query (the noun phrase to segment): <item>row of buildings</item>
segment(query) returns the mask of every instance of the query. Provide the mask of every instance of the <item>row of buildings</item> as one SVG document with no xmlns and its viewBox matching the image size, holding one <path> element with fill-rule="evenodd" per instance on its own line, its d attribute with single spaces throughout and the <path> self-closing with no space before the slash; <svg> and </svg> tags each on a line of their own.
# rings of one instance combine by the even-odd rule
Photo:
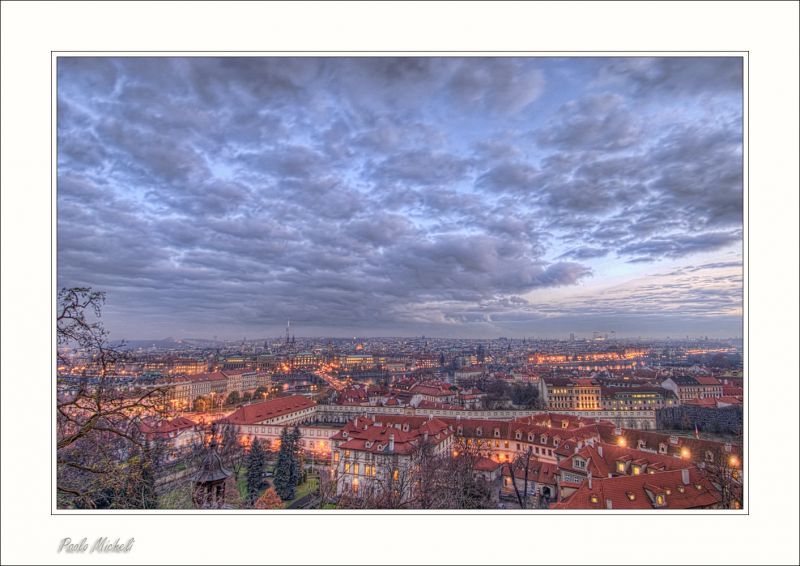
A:
<svg viewBox="0 0 800 566">
<path fill-rule="evenodd" d="M 577 416 L 548 413 L 505 419 L 446 417 L 375 413 L 356 416 L 343 424 L 325 422 L 318 413 L 319 406 L 304 396 L 292 396 L 244 405 L 218 422 L 233 426 L 245 447 L 257 439 L 277 450 L 283 428 L 297 425 L 301 432 L 300 446 L 312 460 L 325 467 L 336 485 L 336 494 L 353 497 L 398 485 L 405 489 L 414 489 L 407 479 L 413 472 L 417 453 L 424 444 L 435 457 L 454 457 L 468 453 L 477 458 L 473 472 L 487 482 L 501 507 L 504 500 L 523 490 L 533 506 L 563 509 L 687 509 L 717 507 L 736 508 L 742 505 L 742 449 L 739 445 L 649 431 L 620 428 L 611 422 Z M 176 442 L 185 442 L 193 428 L 190 420 L 150 426 L 148 433 L 173 435 Z M 524 469 L 516 465 L 522 457 L 528 461 Z"/>
</svg>

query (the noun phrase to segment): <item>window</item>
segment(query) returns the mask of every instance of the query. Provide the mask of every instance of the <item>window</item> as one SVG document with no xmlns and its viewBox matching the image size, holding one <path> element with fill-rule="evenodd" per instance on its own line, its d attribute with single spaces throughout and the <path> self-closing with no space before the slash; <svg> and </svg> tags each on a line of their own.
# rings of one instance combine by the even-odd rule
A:
<svg viewBox="0 0 800 566">
<path fill-rule="evenodd" d="M 632 469 L 633 473 L 633 475 L 640 475 L 641 471 L 641 467 L 637 465 L 634 465 Z"/>
<path fill-rule="evenodd" d="M 350 464 L 349 462 L 345 462 L 344 467 L 344 473 L 349 473 L 350 471 Z"/>
<path fill-rule="evenodd" d="M 350 452 L 351 451 L 347 450 L 345 452 L 345 458 L 350 458 Z"/>
<path fill-rule="evenodd" d="M 354 475 L 358 475 L 359 473 L 359 465 L 360 464 L 356 463 L 354 465 L 354 472 L 353 470 Z"/>
<path fill-rule="evenodd" d="M 399 477 L 399 470 L 396 468 L 395 468 L 392 473 L 392 477 L 393 481 L 398 481 Z"/>
<path fill-rule="evenodd" d="M 593 494 L 590 497 L 590 502 L 594 504 L 598 503 L 599 501 L 599 499 L 597 495 Z"/>
<path fill-rule="evenodd" d="M 633 501 L 636 499 L 636 495 L 632 492 L 626 492 L 626 494 L 627 498 L 631 501 Z"/>
<path fill-rule="evenodd" d="M 665 502 L 664 496 L 660 494 L 656 496 L 656 505 L 661 506 L 663 506 Z"/>
<path fill-rule="evenodd" d="M 618 461 L 617 464 L 617 472 L 621 472 L 620 473 L 624 472 L 626 467 L 624 462 L 620 461 Z"/>
</svg>

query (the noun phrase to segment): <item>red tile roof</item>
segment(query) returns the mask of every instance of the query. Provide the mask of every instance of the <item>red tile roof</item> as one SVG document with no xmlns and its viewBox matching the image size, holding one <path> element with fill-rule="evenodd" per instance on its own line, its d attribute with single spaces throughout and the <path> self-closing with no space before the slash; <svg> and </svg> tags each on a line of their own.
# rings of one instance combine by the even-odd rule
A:
<svg viewBox="0 0 800 566">
<path fill-rule="evenodd" d="M 706 508 L 718 504 L 721 500 L 721 495 L 701 471 L 694 467 L 687 470 L 689 483 L 684 484 L 681 470 L 661 472 L 636 476 L 625 476 L 593 479 L 591 489 L 588 481 L 584 481 L 576 492 L 563 501 L 550 505 L 554 509 L 607 509 L 607 501 L 611 501 L 611 509 L 651 509 L 655 508 L 678 509 Z M 656 498 L 660 495 L 663 499 L 663 505 L 658 505 Z"/>
<path fill-rule="evenodd" d="M 219 421 L 232 424 L 256 424 L 266 420 L 293 413 L 313 407 L 317 404 L 307 397 L 299 395 L 291 396 L 269 400 L 242 406 L 225 418 Z"/>
</svg>

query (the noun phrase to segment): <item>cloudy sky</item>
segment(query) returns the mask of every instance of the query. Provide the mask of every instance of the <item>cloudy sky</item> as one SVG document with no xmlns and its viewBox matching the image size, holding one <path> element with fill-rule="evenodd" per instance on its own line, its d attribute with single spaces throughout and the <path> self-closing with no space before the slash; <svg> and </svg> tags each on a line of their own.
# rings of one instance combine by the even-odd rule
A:
<svg viewBox="0 0 800 566">
<path fill-rule="evenodd" d="M 58 286 L 90 286 L 108 293 L 104 321 L 115 338 L 278 336 L 290 318 L 299 335 L 421 335 L 466 337 L 591 335 L 592 331 L 616 332 L 617 336 L 742 336 L 742 60 L 733 58 L 59 58 L 58 66 Z"/>
</svg>

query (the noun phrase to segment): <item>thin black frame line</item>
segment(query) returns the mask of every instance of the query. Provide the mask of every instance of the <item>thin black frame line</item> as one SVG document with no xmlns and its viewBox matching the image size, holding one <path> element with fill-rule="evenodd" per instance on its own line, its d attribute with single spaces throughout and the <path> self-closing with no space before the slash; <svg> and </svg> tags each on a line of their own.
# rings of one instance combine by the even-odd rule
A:
<svg viewBox="0 0 800 566">
<path fill-rule="evenodd" d="M 453 57 L 459 57 L 458 53 L 518 53 L 522 54 L 541 53 L 586 53 L 585 51 L 571 50 L 538 50 L 530 51 L 508 50 L 472 50 L 464 51 L 442 50 L 385 50 L 381 51 L 359 50 L 346 50 L 342 51 L 330 50 L 323 51 L 309 50 L 228 50 L 209 51 L 197 50 L 173 51 L 157 50 L 51 50 L 51 54 L 68 53 L 164 53 L 168 54 L 189 53 L 323 53 L 345 54 L 350 53 L 363 53 L 367 54 L 384 53 L 451 53 Z M 735 50 L 653 50 L 639 51 L 635 53 L 728 53 L 732 54 L 745 53 L 749 54 L 749 50 L 733 49 Z M 608 51 L 598 51 L 598 53 L 633 53 L 630 51 L 610 50 Z M 606 55 L 581 55 L 585 58 L 602 58 Z M 642 55 L 626 55 L 631 58 Z M 547 57 L 557 58 L 559 55 L 552 55 Z M 696 55 L 697 59 L 705 55 Z M 163 55 L 163 57 L 169 57 L 174 55 Z M 107 55 L 98 55 L 99 58 Z M 330 55 L 331 58 L 338 55 Z"/>
<path fill-rule="evenodd" d="M 416 516 L 447 515 L 476 517 L 477 516 L 520 516 L 529 517 L 540 516 L 557 517 L 585 516 L 705 516 L 750 517 L 750 501 L 749 474 L 746 474 L 748 486 L 747 493 L 747 507 L 746 512 L 733 514 L 721 512 L 707 513 L 672 513 L 666 515 L 649 512 L 639 513 L 615 513 L 611 515 L 600 513 L 552 513 L 545 511 L 508 514 L 501 512 L 493 513 L 462 513 L 438 512 L 432 509 L 426 512 L 398 513 L 390 510 L 386 512 L 364 513 L 345 513 L 294 512 L 275 514 L 275 516 L 321 516 L 328 515 L 335 516 L 340 515 L 379 516 Z M 50 453 L 51 473 L 50 516 L 67 516 L 74 517 L 83 516 L 92 517 L 100 515 L 105 516 L 181 516 L 185 515 L 209 517 L 217 516 L 272 515 L 268 512 L 254 513 L 224 513 L 192 512 L 188 510 L 182 513 L 164 512 L 138 513 L 99 511 L 62 510 L 54 513 L 53 504 L 53 490 L 55 486 L 53 482 L 53 413 L 51 409 L 50 420 L 51 424 L 50 437 L 51 449 Z M 50 130 L 51 138 L 50 142 L 51 204 L 50 248 L 51 252 L 50 272 L 51 276 L 51 287 L 53 283 L 53 238 L 52 213 L 54 200 L 57 214 L 57 201 L 55 201 L 55 189 L 53 181 L 53 167 L 57 175 L 57 163 L 53 161 L 53 110 L 52 106 L 53 96 L 53 60 L 59 57 L 58 53 L 64 53 L 64 51 L 50 50 L 51 56 L 50 99 L 51 103 Z M 750 121 L 749 106 L 749 50 L 737 51 L 703 51 L 703 53 L 737 53 L 742 55 L 731 55 L 741 57 L 743 66 L 746 65 L 748 71 L 746 80 L 742 90 L 747 92 L 747 177 L 748 195 L 743 200 L 743 207 L 746 202 L 749 206 L 749 182 L 750 178 L 749 157 L 749 127 Z M 487 53 L 491 52 L 508 53 L 586 53 L 579 51 L 551 51 L 464 51 L 460 53 Z M 362 51 L 344 51 L 335 53 L 435 53 L 439 52 L 448 53 L 457 53 L 452 51 Z M 318 51 L 248 51 L 209 51 L 209 53 L 321 53 Z M 746 373 L 747 385 L 747 397 L 748 421 L 750 416 L 749 367 L 749 355 L 747 355 Z M 673 50 L 663 51 L 641 51 L 636 53 L 698 53 L 698 51 Z M 749 468 L 749 442 L 743 448 L 746 455 L 743 464 L 743 469 Z M 55 322 L 53 318 L 53 289 L 51 289 L 51 341 Z M 116 53 L 141 53 L 160 52 L 151 50 L 139 51 L 126 50 Z M 749 346 L 749 336 L 750 322 L 748 316 L 747 323 L 747 341 Z M 204 51 L 194 50 L 174 53 L 207 53 Z M 97 53 L 97 51 L 82 50 L 69 53 Z M 746 295 L 749 308 L 749 269 L 748 272 L 748 282 Z M 586 55 L 582 58 L 601 58 L 603 55 Z M 749 237 L 746 244 L 747 256 L 749 261 Z M 53 352 L 51 347 L 50 358 L 52 371 L 53 365 Z M 750 215 L 748 206 L 745 211 L 749 224 Z M 628 51 L 608 51 L 604 53 L 618 52 L 623 53 L 632 53 Z M 742 250 L 746 248 L 743 234 Z M 747 422 L 748 436 L 749 441 L 749 422 Z M 744 151 L 741 162 L 744 166 Z M 741 122 L 744 126 L 744 115 Z M 632 58 L 638 55 L 628 55 Z M 743 288 L 743 298 L 745 297 Z"/>
</svg>

